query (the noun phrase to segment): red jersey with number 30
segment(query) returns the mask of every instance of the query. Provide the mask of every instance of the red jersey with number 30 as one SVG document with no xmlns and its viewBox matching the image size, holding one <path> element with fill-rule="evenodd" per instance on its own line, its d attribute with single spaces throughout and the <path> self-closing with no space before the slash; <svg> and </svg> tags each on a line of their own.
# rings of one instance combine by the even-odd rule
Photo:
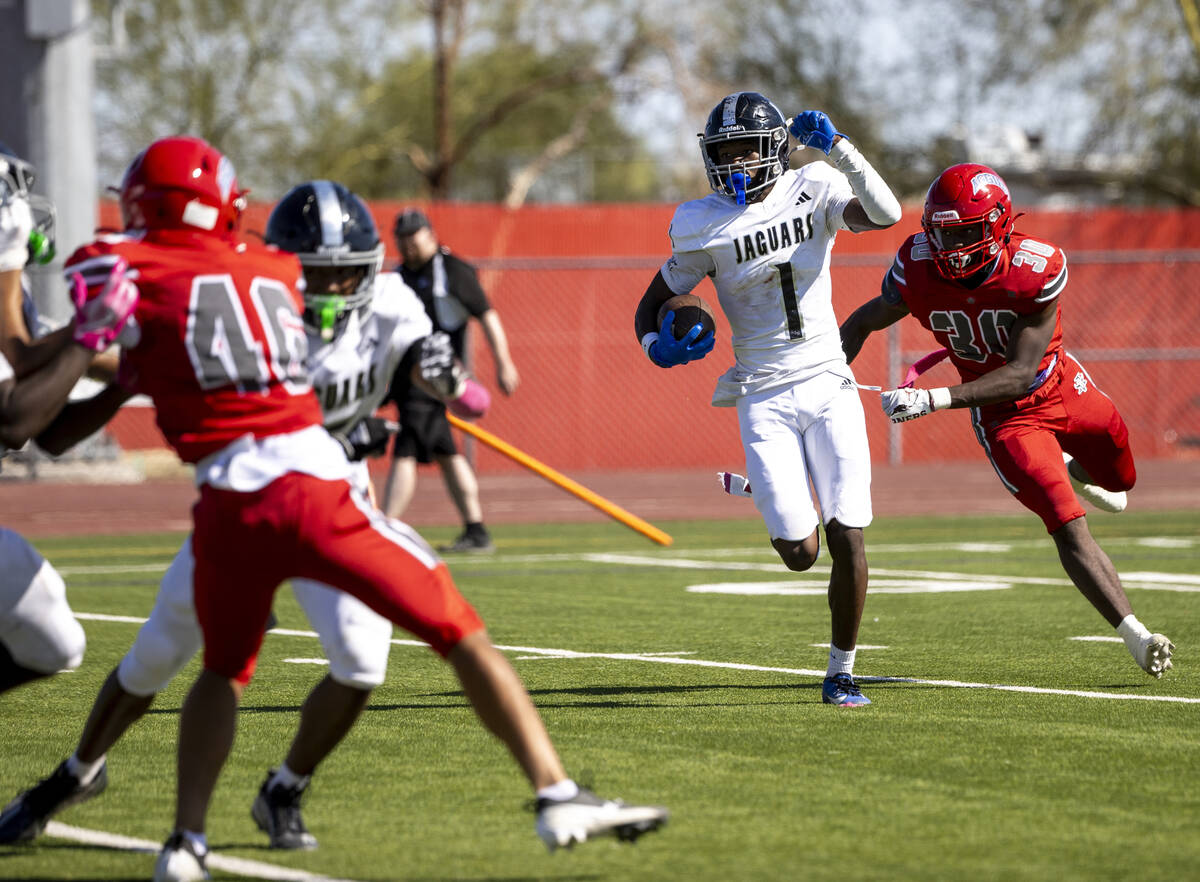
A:
<svg viewBox="0 0 1200 882">
<path fill-rule="evenodd" d="M 987 280 L 973 289 L 946 279 L 937 272 L 923 231 L 905 240 L 881 286 L 885 302 L 903 306 L 947 348 L 963 382 L 971 381 L 1006 364 L 1010 328 L 1018 316 L 1036 314 L 1056 302 L 1067 281 L 1066 259 L 1058 247 L 1014 233 Z M 1039 366 L 1039 378 L 1062 359 L 1062 335 L 1060 311 L 1051 340 Z"/>
<path fill-rule="evenodd" d="M 196 462 L 246 434 L 262 437 L 297 431 L 322 422 L 319 406 L 310 386 L 305 367 L 307 340 L 301 317 L 302 300 L 296 289 L 302 270 L 295 255 L 260 245 L 183 231 L 158 231 L 104 237 L 77 250 L 65 264 L 66 275 L 81 272 L 93 292 L 103 285 L 118 256 L 126 259 L 141 296 L 135 315 L 142 331 L 138 345 L 122 350 L 121 382 L 131 391 L 148 395 L 154 401 L 159 429 L 184 462 Z"/>
</svg>

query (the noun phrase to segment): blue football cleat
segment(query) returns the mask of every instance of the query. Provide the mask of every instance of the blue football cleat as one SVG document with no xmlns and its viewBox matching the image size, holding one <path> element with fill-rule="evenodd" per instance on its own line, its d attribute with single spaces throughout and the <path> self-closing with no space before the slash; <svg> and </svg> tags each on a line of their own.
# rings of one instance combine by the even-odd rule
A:
<svg viewBox="0 0 1200 882">
<path fill-rule="evenodd" d="M 844 707 L 857 707 L 871 704 L 870 700 L 864 696 L 850 674 L 846 673 L 840 673 L 832 677 L 828 677 L 823 680 L 822 691 L 822 699 L 823 703 Z"/>
</svg>

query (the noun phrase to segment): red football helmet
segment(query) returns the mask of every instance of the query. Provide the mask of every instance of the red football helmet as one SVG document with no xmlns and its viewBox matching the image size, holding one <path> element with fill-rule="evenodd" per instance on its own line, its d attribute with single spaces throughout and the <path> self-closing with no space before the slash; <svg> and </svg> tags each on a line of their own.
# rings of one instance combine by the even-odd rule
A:
<svg viewBox="0 0 1200 882">
<path fill-rule="evenodd" d="M 1014 219 L 1008 187 L 1000 176 L 987 166 L 967 163 L 953 166 L 942 172 L 927 191 L 922 223 L 937 271 L 946 278 L 958 279 L 969 276 L 985 266 L 1005 246 L 1012 232 Z"/>
<path fill-rule="evenodd" d="M 230 160 L 202 139 L 188 136 L 173 136 L 156 140 L 135 158 L 125 172 L 120 191 L 120 205 L 125 229 L 175 229 L 198 230 L 230 238 L 236 231 L 246 204 L 244 191 L 238 190 L 235 170 Z"/>
</svg>

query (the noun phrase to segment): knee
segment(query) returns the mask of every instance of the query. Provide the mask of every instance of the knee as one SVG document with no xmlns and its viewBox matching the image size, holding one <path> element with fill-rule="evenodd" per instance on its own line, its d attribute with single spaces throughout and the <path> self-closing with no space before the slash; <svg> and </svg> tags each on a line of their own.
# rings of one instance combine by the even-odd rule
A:
<svg viewBox="0 0 1200 882">
<path fill-rule="evenodd" d="M 73 618 L 69 627 L 64 628 L 59 640 L 56 645 L 59 666 L 59 670 L 74 670 L 80 666 L 84 657 L 86 646 L 86 638 L 83 629 Z"/>
<path fill-rule="evenodd" d="M 845 563 L 861 560 L 865 561 L 865 548 L 862 527 L 847 527 L 841 524 L 836 519 L 830 521 L 826 528 L 826 534 L 830 555 L 835 561 L 841 561 Z"/>
<path fill-rule="evenodd" d="M 779 539 L 773 540 L 773 544 L 782 561 L 789 570 L 797 572 L 803 572 L 809 570 L 815 563 L 819 555 L 819 542 L 815 531 L 811 536 L 803 540 L 793 540 Z"/>
<path fill-rule="evenodd" d="M 68 616 L 55 621 L 41 623 L 35 628 L 29 628 L 22 640 L 17 640 L 8 649 L 14 661 L 23 668 L 48 676 L 61 671 L 72 671 L 79 667 L 85 654 L 86 640 L 83 629 L 74 618 Z"/>
<path fill-rule="evenodd" d="M 330 676 L 332 680 L 344 686 L 369 693 L 383 683 L 386 674 L 387 652 L 386 644 L 380 659 L 380 653 L 368 653 L 351 651 L 348 647 L 339 652 L 326 653 L 330 664 Z"/>
<path fill-rule="evenodd" d="M 185 641 L 176 641 L 166 634 L 146 633 L 144 627 L 131 649 L 121 660 L 118 667 L 118 678 L 120 686 L 129 693 L 140 696 L 152 695 L 162 691 L 194 655 L 199 647 Z"/>
<path fill-rule="evenodd" d="M 30 664 L 31 668 L 51 673 L 64 670 L 76 670 L 81 664 L 86 650 L 86 638 L 83 629 L 74 618 L 61 622 L 59 627 L 50 635 L 41 658 Z"/>
</svg>

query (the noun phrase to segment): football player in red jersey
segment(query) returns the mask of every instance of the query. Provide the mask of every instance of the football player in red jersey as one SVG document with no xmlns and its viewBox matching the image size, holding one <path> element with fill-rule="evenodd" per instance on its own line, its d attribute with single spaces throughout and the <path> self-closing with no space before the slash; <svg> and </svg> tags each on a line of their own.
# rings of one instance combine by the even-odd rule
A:
<svg viewBox="0 0 1200 882">
<path fill-rule="evenodd" d="M 976 435 L 1004 486 L 1043 520 L 1071 581 L 1119 634 L 1141 669 L 1157 678 L 1171 668 L 1173 645 L 1164 635 L 1150 632 L 1134 615 L 1113 564 L 1091 535 L 1075 490 L 1102 509 L 1120 512 L 1137 477 L 1126 425 L 1112 401 L 1098 389 L 1082 365 L 1063 348 L 1059 300 L 1068 278 L 1065 255 L 1058 247 L 1016 232 L 1007 184 L 991 168 L 963 163 L 946 169 L 928 188 L 921 231 L 904 241 L 882 284 L 881 294 L 858 308 L 841 327 L 843 346 L 851 362 L 868 336 L 911 313 L 946 349 L 963 382 L 950 388 L 903 388 L 882 392 L 882 408 L 894 424 L 946 408 L 970 407 Z"/>
<path fill-rule="evenodd" d="M 158 857 L 156 880 L 204 879 L 206 807 L 233 740 L 237 703 L 253 672 L 274 592 L 282 581 L 294 577 L 310 578 L 348 592 L 428 643 L 452 665 L 481 720 L 509 749 L 538 794 L 538 833 L 551 849 L 602 834 L 633 836 L 662 824 L 665 810 L 599 799 L 570 780 L 525 689 L 506 659 L 491 645 L 480 618 L 457 590 L 444 563 L 408 525 L 383 517 L 350 482 L 351 468 L 342 445 L 328 435 L 304 365 L 307 343 L 297 285 L 302 269 L 295 255 L 238 239 L 237 232 L 244 200 L 229 160 L 200 138 L 172 137 L 153 142 L 128 167 L 120 191 L 125 234 L 102 238 L 76 251 L 66 265 L 90 280 L 124 257 L 142 295 L 137 314 L 142 333 L 138 346 L 123 349 L 120 376 L 127 389 L 152 397 L 160 430 L 184 461 L 193 463 L 200 496 L 193 510 L 194 602 L 204 638 L 204 669 L 185 701 L 181 715 L 175 828 Z"/>
</svg>

